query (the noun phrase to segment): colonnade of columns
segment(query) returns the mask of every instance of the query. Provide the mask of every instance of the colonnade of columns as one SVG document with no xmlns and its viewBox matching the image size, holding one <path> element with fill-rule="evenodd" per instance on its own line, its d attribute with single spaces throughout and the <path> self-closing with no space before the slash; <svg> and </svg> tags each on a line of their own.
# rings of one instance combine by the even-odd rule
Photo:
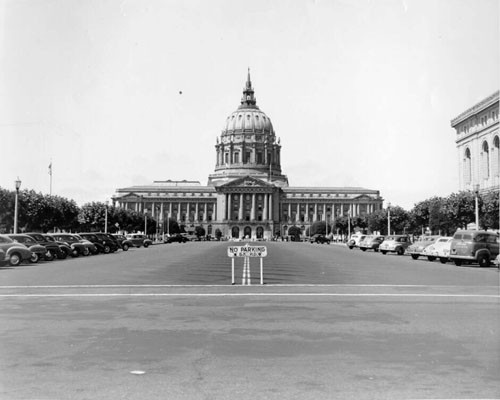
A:
<svg viewBox="0 0 500 400">
<path fill-rule="evenodd" d="M 185 202 L 174 202 L 170 201 L 154 202 L 147 201 L 145 202 L 134 202 L 134 210 L 137 212 L 143 212 L 146 210 L 151 213 L 156 217 L 163 219 L 168 217 L 181 222 L 183 214 L 186 215 L 186 221 L 192 220 L 202 222 L 208 222 L 216 219 L 216 205 L 212 202 L 210 203 L 201 201 Z M 122 204 L 117 202 L 118 207 L 122 206 L 127 207 L 126 203 Z M 194 214 L 191 210 L 193 203 L 194 205 Z M 213 204 L 210 210 L 209 208 L 209 204 Z M 176 203 L 177 207 L 174 206 Z"/>
<path fill-rule="evenodd" d="M 263 207 L 262 214 L 262 221 L 266 221 L 273 220 L 273 197 L 271 193 L 238 193 L 238 215 L 237 220 L 246 220 L 247 215 L 245 213 L 244 200 L 247 195 L 251 195 L 251 206 L 249 218 L 250 221 L 254 221 L 258 220 L 257 209 L 257 195 L 263 195 L 262 203 Z M 234 194 L 226 193 L 225 198 L 223 216 L 223 220 L 231 220 L 236 219 L 232 213 L 234 208 L 232 203 L 233 199 L 232 198 Z"/>
<path fill-rule="evenodd" d="M 295 210 L 295 221 L 301 221 L 301 216 L 304 216 L 304 222 L 326 221 L 328 215 L 333 216 L 342 216 L 346 214 L 350 215 L 351 217 L 355 217 L 361 215 L 360 210 L 361 203 L 339 203 L 341 204 L 334 203 L 330 204 L 322 203 L 293 203 L 289 202 L 287 206 L 287 218 L 284 219 L 292 220 L 293 213 Z M 371 214 L 377 209 L 376 205 L 372 203 L 363 203 L 366 207 L 366 213 Z M 311 217 L 310 208 L 312 206 L 314 207 L 313 212 Z M 331 211 L 327 213 L 327 207 L 329 206 Z M 301 207 L 303 204 L 304 208 Z"/>
</svg>

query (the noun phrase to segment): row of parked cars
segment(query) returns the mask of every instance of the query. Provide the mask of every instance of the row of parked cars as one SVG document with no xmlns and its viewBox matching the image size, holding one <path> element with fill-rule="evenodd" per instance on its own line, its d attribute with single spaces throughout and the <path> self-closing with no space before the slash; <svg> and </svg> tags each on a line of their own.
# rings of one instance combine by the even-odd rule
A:
<svg viewBox="0 0 500 400">
<path fill-rule="evenodd" d="M 499 255 L 500 251 L 499 238 L 499 234 L 491 231 L 471 230 L 458 230 L 452 237 L 435 235 L 423 236 L 412 243 L 410 235 L 395 235 L 385 236 L 354 234 L 346 245 L 351 249 L 358 247 L 361 251 L 372 250 L 385 254 L 392 252 L 400 255 L 407 254 L 416 260 L 420 257 L 426 257 L 430 262 L 439 259 L 442 264 L 451 261 L 458 266 L 465 264 L 477 263 L 482 267 L 488 267 L 493 262 L 499 266 Z"/>
<path fill-rule="evenodd" d="M 0 265 L 9 264 L 12 266 L 16 266 L 24 262 L 36 263 L 40 260 L 51 261 L 55 259 L 65 259 L 69 257 L 87 256 L 93 254 L 105 254 L 112 253 L 120 249 L 126 251 L 131 247 L 148 247 L 153 242 L 144 235 L 138 234 L 123 235 L 103 233 L 55 233 L 47 234 L 35 232 L 29 233 L 0 235 Z"/>
</svg>

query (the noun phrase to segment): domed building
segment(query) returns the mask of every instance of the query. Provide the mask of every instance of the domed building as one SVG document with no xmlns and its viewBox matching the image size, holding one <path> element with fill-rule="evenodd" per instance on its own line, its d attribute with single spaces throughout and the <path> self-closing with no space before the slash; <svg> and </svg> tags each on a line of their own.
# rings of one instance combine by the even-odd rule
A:
<svg viewBox="0 0 500 400">
<path fill-rule="evenodd" d="M 276 236 L 285 236 L 291 226 L 300 227 L 303 232 L 315 221 L 325 221 L 330 225 L 338 216 L 368 214 L 382 208 L 383 201 L 378 190 L 350 187 L 290 187 L 286 176 L 281 171 L 281 145 L 270 118 L 258 108 L 249 71 L 240 104 L 226 119 L 215 145 L 216 161 L 214 172 L 209 175 L 207 187 L 196 181 L 155 181 L 150 185 L 117 189 L 112 202 L 117 206 L 141 212 L 147 211 L 158 221 L 174 219 L 189 231 L 200 225 L 213 237 L 218 229 L 226 238 L 270 239 Z M 160 234 L 164 233 L 164 224 L 159 223 Z"/>
<path fill-rule="evenodd" d="M 216 145 L 216 160 L 215 173 L 209 176 L 209 184 L 217 185 L 224 182 L 247 175 L 257 177 L 268 181 L 272 175 L 273 184 L 288 186 L 287 177 L 281 174 L 280 157 L 281 146 L 276 137 L 270 118 L 257 107 L 249 71 L 247 79 L 240 105 L 237 110 L 227 117 L 224 127 Z"/>
</svg>

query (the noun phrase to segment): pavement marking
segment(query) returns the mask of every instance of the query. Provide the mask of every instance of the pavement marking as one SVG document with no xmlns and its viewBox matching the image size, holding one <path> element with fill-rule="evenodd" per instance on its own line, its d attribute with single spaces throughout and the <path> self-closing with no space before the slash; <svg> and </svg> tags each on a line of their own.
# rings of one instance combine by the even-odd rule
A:
<svg viewBox="0 0 500 400">
<path fill-rule="evenodd" d="M 231 285 L 227 284 L 215 284 L 211 285 L 195 284 L 164 284 L 160 285 L 142 284 L 138 284 L 132 285 L 128 284 L 120 285 L 109 285 L 98 284 L 94 285 L 22 285 L 0 286 L 0 289 L 39 289 L 62 288 L 72 289 L 73 288 L 169 288 L 196 287 L 200 288 L 207 287 L 227 287 Z M 465 285 L 429 285 L 395 284 L 266 284 L 265 287 L 373 287 L 416 288 L 462 288 L 466 287 L 477 288 L 496 288 L 500 290 L 500 286 L 496 285 L 479 286 Z"/>
<path fill-rule="evenodd" d="M 46 297 L 241 297 L 245 296 L 264 297 L 295 297 L 299 296 L 322 297 L 417 297 L 462 298 L 487 298 L 500 299 L 500 295 L 474 294 L 418 294 L 406 293 L 402 294 L 382 293 L 96 293 L 92 294 L 86 293 L 76 293 L 72 294 L 0 294 L 0 298 L 32 298 L 37 297 L 41 298 Z"/>
</svg>

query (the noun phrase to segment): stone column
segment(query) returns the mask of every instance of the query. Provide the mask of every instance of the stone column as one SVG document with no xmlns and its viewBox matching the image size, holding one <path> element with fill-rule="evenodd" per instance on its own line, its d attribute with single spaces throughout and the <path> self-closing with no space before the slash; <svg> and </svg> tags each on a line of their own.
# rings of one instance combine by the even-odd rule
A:
<svg viewBox="0 0 500 400">
<path fill-rule="evenodd" d="M 263 197 L 264 201 L 263 213 L 263 217 L 262 220 L 265 221 L 268 219 L 268 195 L 266 192 Z"/>
<path fill-rule="evenodd" d="M 195 204 L 195 221 L 197 222 L 199 219 L 199 204 L 197 201 Z"/>
<path fill-rule="evenodd" d="M 273 220 L 274 215 L 273 214 L 273 195 L 272 192 L 269 196 L 269 220 Z"/>
<path fill-rule="evenodd" d="M 243 220 L 243 214 L 244 206 L 243 202 L 244 198 L 244 194 L 242 192 L 240 195 L 239 213 L 238 219 L 241 220 L 239 221 Z"/>
<path fill-rule="evenodd" d="M 309 222 L 309 205 L 306 201 L 305 206 L 305 222 Z"/>
<path fill-rule="evenodd" d="M 296 221 L 299 222 L 300 222 L 300 203 L 297 203 Z"/>
<path fill-rule="evenodd" d="M 255 193 L 252 193 L 252 199 L 251 216 L 251 221 L 255 221 L 256 213 L 255 215 L 256 201 L 256 197 Z"/>
<path fill-rule="evenodd" d="M 289 203 L 288 206 L 288 220 L 291 221 L 292 212 L 291 203 Z"/>
<path fill-rule="evenodd" d="M 226 219 L 230 220 L 232 219 L 232 215 L 231 202 L 232 204 L 231 194 L 229 194 L 231 193 L 227 194 L 228 198 L 228 218 Z"/>
<path fill-rule="evenodd" d="M 203 220 L 204 222 L 208 222 L 208 217 L 207 204 L 205 201 L 204 208 L 204 213 Z"/>
<path fill-rule="evenodd" d="M 318 219 L 318 205 L 316 202 L 314 205 L 314 211 L 313 222 L 316 222 Z"/>
<path fill-rule="evenodd" d="M 324 220 L 326 223 L 327 219 L 327 211 L 326 202 L 323 206 L 323 210 Z"/>
</svg>

